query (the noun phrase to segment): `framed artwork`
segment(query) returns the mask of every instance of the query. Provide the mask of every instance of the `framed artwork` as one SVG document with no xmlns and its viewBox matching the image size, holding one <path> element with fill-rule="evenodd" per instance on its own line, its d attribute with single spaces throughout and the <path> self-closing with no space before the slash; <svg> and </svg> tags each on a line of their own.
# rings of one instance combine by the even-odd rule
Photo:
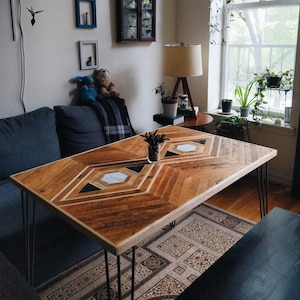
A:
<svg viewBox="0 0 300 300">
<path fill-rule="evenodd" d="M 75 0 L 76 2 L 76 26 L 79 28 L 95 28 L 97 27 L 96 16 L 96 0 Z"/>
<path fill-rule="evenodd" d="M 97 69 L 99 65 L 98 54 L 98 41 L 79 41 L 79 45 L 80 63 L 80 68 L 81 70 L 92 69 Z"/>
</svg>

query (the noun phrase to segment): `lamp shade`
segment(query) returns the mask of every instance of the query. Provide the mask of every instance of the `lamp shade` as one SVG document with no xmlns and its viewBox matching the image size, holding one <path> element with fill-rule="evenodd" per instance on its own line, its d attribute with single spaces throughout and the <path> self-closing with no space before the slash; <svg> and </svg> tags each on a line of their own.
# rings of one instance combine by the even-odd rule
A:
<svg viewBox="0 0 300 300">
<path fill-rule="evenodd" d="M 201 45 L 189 44 L 169 44 L 164 46 L 164 55 L 163 74 L 167 76 L 182 77 L 186 77 L 201 76 L 203 73 L 202 66 L 202 62 Z"/>
</svg>

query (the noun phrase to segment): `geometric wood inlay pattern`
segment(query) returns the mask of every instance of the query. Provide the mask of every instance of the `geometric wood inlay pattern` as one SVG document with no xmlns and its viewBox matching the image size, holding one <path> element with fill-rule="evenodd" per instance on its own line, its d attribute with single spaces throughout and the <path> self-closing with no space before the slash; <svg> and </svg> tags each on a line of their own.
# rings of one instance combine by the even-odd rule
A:
<svg viewBox="0 0 300 300">
<path fill-rule="evenodd" d="M 12 181 L 22 189 L 55 210 L 70 223 L 97 241 L 104 247 L 115 254 L 119 254 L 133 246 L 147 235 L 152 233 L 203 202 L 237 180 L 270 160 L 277 155 L 277 150 L 266 147 L 210 134 L 177 126 L 167 126 L 159 129 L 159 133 L 165 133 L 169 139 L 161 145 L 161 160 L 154 165 L 147 162 L 148 147 L 141 136 L 136 136 L 66 158 L 29 170 L 11 176 Z"/>
</svg>

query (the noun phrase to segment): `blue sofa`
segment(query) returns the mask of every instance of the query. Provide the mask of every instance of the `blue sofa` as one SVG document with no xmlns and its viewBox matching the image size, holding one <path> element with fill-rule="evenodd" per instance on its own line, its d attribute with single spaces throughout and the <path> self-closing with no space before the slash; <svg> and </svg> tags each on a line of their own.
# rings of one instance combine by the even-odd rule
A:
<svg viewBox="0 0 300 300">
<path fill-rule="evenodd" d="M 101 120 L 94 109 L 88 106 L 57 106 L 52 109 L 44 107 L 25 114 L 0 120 L 0 221 L 0 250 L 25 278 L 27 270 L 22 219 L 21 193 L 19 189 L 10 182 L 9 175 L 74 154 L 106 144 L 106 138 Z M 36 286 L 99 250 L 99 246 L 74 229 L 48 209 L 37 203 L 36 208 L 36 223 L 35 286 Z"/>
</svg>

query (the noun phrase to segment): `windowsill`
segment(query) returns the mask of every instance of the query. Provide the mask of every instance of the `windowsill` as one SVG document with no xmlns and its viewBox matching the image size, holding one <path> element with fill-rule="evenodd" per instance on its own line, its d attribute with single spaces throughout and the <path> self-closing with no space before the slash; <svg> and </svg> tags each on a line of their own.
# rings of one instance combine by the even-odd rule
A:
<svg viewBox="0 0 300 300">
<path fill-rule="evenodd" d="M 275 124 L 275 121 L 271 119 L 262 119 L 260 123 L 254 122 L 253 118 L 251 113 L 247 118 L 248 121 L 252 123 L 258 125 L 256 126 L 252 126 L 251 128 L 259 130 L 265 130 L 270 132 L 274 134 L 274 133 L 287 136 L 294 136 L 296 132 L 294 127 L 292 127 L 288 124 L 286 124 L 282 119 L 280 124 Z M 232 109 L 232 114 L 223 114 L 221 113 L 221 109 L 215 109 L 217 110 L 212 110 L 208 112 L 211 115 L 219 117 L 224 117 L 237 116 L 240 114 L 236 111 Z"/>
</svg>

